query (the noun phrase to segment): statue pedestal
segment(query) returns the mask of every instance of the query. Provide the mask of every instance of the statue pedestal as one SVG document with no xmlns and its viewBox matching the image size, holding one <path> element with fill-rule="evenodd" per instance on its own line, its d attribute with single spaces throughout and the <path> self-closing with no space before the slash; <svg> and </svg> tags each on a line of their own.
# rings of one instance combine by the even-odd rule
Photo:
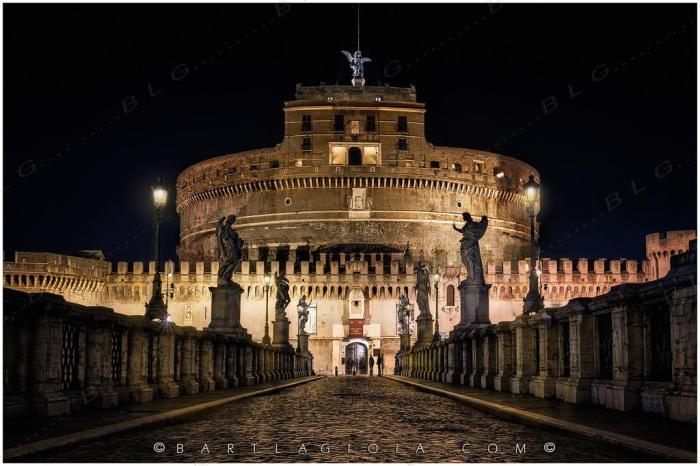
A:
<svg viewBox="0 0 700 466">
<path fill-rule="evenodd" d="M 273 338 L 272 343 L 273 347 L 286 348 L 290 346 L 289 341 L 289 329 L 290 321 L 285 318 L 282 320 L 276 320 L 272 322 L 273 326 Z"/>
<path fill-rule="evenodd" d="M 211 321 L 208 327 L 210 330 L 234 336 L 248 336 L 247 330 L 241 326 L 240 320 L 241 306 L 241 296 L 243 289 L 236 283 L 232 282 L 227 286 L 209 287 L 212 294 L 212 298 Z"/>
<path fill-rule="evenodd" d="M 461 315 L 460 322 L 454 327 L 457 329 L 468 327 L 472 328 L 477 327 L 484 327 L 490 325 L 489 314 L 489 292 L 491 285 L 487 284 L 471 283 L 465 280 L 460 283 L 458 287 L 460 294 L 460 305 Z"/>
<path fill-rule="evenodd" d="M 417 340 L 414 346 L 426 346 L 431 344 L 433 340 L 433 324 L 434 320 L 430 314 L 428 314 L 421 316 L 420 315 L 416 318 L 417 328 Z"/>
<path fill-rule="evenodd" d="M 405 334 L 401 334 L 400 337 L 400 352 L 408 351 L 410 348 L 410 342 L 411 336 L 410 332 Z"/>
<path fill-rule="evenodd" d="M 304 354 L 308 353 L 308 348 L 309 334 L 303 333 L 305 334 L 302 334 L 298 335 L 298 344 L 297 351 L 303 354 Z"/>
</svg>

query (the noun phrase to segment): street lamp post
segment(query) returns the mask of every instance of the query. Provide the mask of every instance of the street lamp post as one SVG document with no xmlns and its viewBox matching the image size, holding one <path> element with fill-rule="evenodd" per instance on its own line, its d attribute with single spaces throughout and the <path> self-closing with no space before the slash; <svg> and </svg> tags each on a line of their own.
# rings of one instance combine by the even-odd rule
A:
<svg viewBox="0 0 700 466">
<path fill-rule="evenodd" d="M 439 324 L 439 312 L 438 308 L 439 304 L 439 290 L 440 274 L 436 271 L 433 275 L 433 280 L 435 288 L 435 324 L 434 341 L 440 341 Z"/>
<path fill-rule="evenodd" d="M 162 180 L 158 179 L 156 185 L 152 187 L 153 198 L 155 217 L 155 272 L 153 280 L 153 291 L 152 296 L 149 302 L 146 306 L 146 317 L 152 320 L 156 320 L 167 321 L 168 317 L 167 307 L 163 300 L 162 283 L 159 270 L 160 248 L 159 240 L 160 232 L 160 222 L 162 218 L 163 210 L 167 203 L 167 190 L 162 184 Z"/>
<path fill-rule="evenodd" d="M 529 289 L 527 295 L 524 300 L 523 314 L 535 313 L 544 308 L 543 300 L 539 290 L 537 267 L 537 247 L 535 237 L 535 220 L 536 214 L 535 209 L 538 198 L 540 185 L 535 181 L 533 176 L 530 174 L 528 181 L 523 185 L 525 192 L 528 205 L 527 210 L 530 220 L 530 252 Z"/>
<path fill-rule="evenodd" d="M 263 275 L 263 283 L 266 295 L 266 313 L 265 324 L 264 335 L 262 339 L 262 343 L 266 345 L 271 345 L 271 339 L 269 333 L 269 318 L 268 314 L 269 304 L 269 292 L 271 284 L 272 278 L 269 272 Z"/>
</svg>

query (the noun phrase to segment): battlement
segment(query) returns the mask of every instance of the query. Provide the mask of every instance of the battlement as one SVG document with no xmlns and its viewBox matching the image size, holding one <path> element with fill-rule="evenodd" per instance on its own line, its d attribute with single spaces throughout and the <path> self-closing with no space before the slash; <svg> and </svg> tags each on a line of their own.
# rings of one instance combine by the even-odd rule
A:
<svg viewBox="0 0 700 466">
<path fill-rule="evenodd" d="M 670 270 L 671 266 L 671 258 L 677 255 L 688 251 L 690 242 L 696 238 L 696 230 L 677 230 L 675 231 L 661 232 L 653 233 L 646 235 L 646 255 L 651 264 L 650 269 L 650 273 L 651 279 L 656 279 L 664 277 Z"/>
<path fill-rule="evenodd" d="M 409 87 L 371 86 L 358 87 L 342 85 L 326 85 L 322 83 L 320 86 L 305 86 L 297 84 L 294 101 L 285 103 L 288 106 L 301 101 L 323 101 L 324 103 L 333 102 L 372 102 L 381 105 L 383 101 L 396 102 L 417 103 L 417 98 L 415 85 Z"/>
<path fill-rule="evenodd" d="M 567 258 L 552 259 L 548 258 L 542 258 L 537 263 L 537 269 L 542 276 L 571 275 L 575 274 L 582 275 L 599 275 L 606 274 L 619 275 L 626 274 L 631 275 L 648 272 L 649 260 L 638 261 L 624 258 L 616 259 L 597 258 L 593 260 L 586 258 L 581 258 L 574 260 Z M 514 261 L 499 261 L 493 260 L 487 262 L 486 273 L 490 275 L 502 275 L 525 274 L 529 273 L 529 259 Z"/>
<path fill-rule="evenodd" d="M 413 275 L 417 261 L 405 258 L 402 252 L 380 253 L 327 253 L 317 253 L 317 260 L 291 260 L 285 261 L 243 260 L 236 272 L 236 276 L 271 274 L 282 272 L 288 276 L 327 275 Z M 117 262 L 115 271 L 110 262 L 51 253 L 17 252 L 14 262 L 5 262 L 5 274 L 36 272 L 77 272 L 79 276 L 81 271 L 94 276 L 111 276 L 116 278 L 127 275 L 154 275 L 156 270 L 155 261 Z M 567 258 L 543 258 L 537 262 L 537 268 L 544 280 L 551 277 L 575 275 L 582 277 L 593 275 L 629 276 L 649 273 L 649 260 L 640 261 L 623 258 L 610 260 L 603 258 L 594 259 L 582 258 L 574 260 Z M 162 272 L 176 276 L 217 275 L 219 268 L 219 262 L 191 261 L 166 261 Z M 527 275 L 529 271 L 529 259 L 522 259 L 517 261 L 499 260 L 487 260 L 485 271 L 486 277 L 507 277 L 517 275 Z M 449 266 L 442 269 L 448 274 L 464 277 L 463 267 Z"/>
<path fill-rule="evenodd" d="M 244 296 L 247 300 L 264 300 L 263 274 L 284 272 L 291 282 L 290 293 L 293 299 L 303 294 L 318 300 L 347 299 L 352 288 L 360 287 L 368 299 L 395 300 L 402 293 L 407 293 L 410 299 L 415 299 L 415 269 L 419 261 L 394 251 L 341 252 L 330 249 L 310 255 L 312 260 L 302 260 L 296 255 L 285 261 L 243 260 L 233 278 L 246 290 Z M 75 302 L 94 304 L 114 303 L 125 306 L 125 312 L 135 312 L 151 294 L 156 265 L 154 261 L 118 262 L 113 270 L 110 262 L 44 253 L 22 253 L 15 256 L 22 261 L 5 263 L 4 287 L 29 291 L 58 293 Z M 651 280 L 649 262 L 626 259 L 544 258 L 537 263 L 543 295 L 550 305 L 562 305 L 574 298 L 597 296 L 622 283 L 638 283 Z M 194 303 L 209 300 L 209 287 L 216 285 L 219 262 L 165 261 L 163 270 L 164 289 L 172 290 L 172 303 Z M 490 296 L 493 301 L 509 303 L 519 308 L 529 286 L 529 260 L 488 260 L 485 269 L 485 281 L 492 286 Z M 460 281 L 467 277 L 460 264 L 439 267 L 442 276 L 440 296 L 447 306 L 454 306 L 456 289 Z"/>
<path fill-rule="evenodd" d="M 669 255 L 675 255 L 688 250 L 690 241 L 696 238 L 696 230 L 674 230 L 676 231 L 658 232 L 646 235 L 646 249 L 647 257 L 651 258 L 654 254 L 665 253 Z"/>
</svg>

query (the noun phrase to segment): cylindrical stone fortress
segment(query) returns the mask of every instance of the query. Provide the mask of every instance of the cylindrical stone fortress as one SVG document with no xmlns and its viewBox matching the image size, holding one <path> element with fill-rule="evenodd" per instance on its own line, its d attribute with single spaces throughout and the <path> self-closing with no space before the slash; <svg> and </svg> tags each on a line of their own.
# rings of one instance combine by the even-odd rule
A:
<svg viewBox="0 0 700 466">
<path fill-rule="evenodd" d="M 220 217 L 231 214 L 239 216 L 235 227 L 246 242 L 249 260 L 307 260 L 318 252 L 353 249 L 353 245 L 374 245 L 384 252 L 405 252 L 416 260 L 425 260 L 435 265 L 459 264 L 458 234 L 452 230 L 452 223 L 461 224 L 461 212 L 468 211 L 477 219 L 484 214 L 490 218 L 489 229 L 481 244 L 483 260 L 499 259 L 516 260 L 528 255 L 529 233 L 522 184 L 531 174 L 538 178 L 535 168 L 513 158 L 481 151 L 432 145 L 424 137 L 425 104 L 417 102 L 415 88 L 333 86 L 297 87 L 295 99 L 285 103 L 285 135 L 281 143 L 272 148 L 249 151 L 212 158 L 191 166 L 181 173 L 177 182 L 177 210 L 181 217 L 179 256 L 182 261 L 215 261 L 215 223 Z"/>
</svg>

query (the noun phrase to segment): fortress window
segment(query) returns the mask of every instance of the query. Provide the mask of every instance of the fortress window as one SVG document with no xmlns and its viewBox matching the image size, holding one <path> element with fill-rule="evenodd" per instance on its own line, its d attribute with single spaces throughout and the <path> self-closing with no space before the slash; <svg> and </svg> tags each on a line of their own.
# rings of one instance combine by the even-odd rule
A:
<svg viewBox="0 0 700 466">
<path fill-rule="evenodd" d="M 302 118 L 302 126 L 301 130 L 307 132 L 312 130 L 311 115 L 303 115 Z"/>
<path fill-rule="evenodd" d="M 348 152 L 348 165 L 362 165 L 362 151 L 357 147 L 350 147 L 350 148 Z"/>
<path fill-rule="evenodd" d="M 333 142 L 330 144 L 329 161 L 331 165 L 367 165 L 372 166 L 381 164 L 381 147 L 379 143 L 353 143 Z"/>
<path fill-rule="evenodd" d="M 435 169 L 439 169 L 440 167 L 440 162 L 435 160 L 431 161 L 430 162 L 430 168 Z"/>
<path fill-rule="evenodd" d="M 254 171 L 258 170 L 258 166 L 257 164 L 253 164 L 250 166 L 250 170 L 253 171 Z"/>
<path fill-rule="evenodd" d="M 475 174 L 483 174 L 484 172 L 484 163 L 481 161 L 474 161 L 474 170 L 473 170 Z"/>
<path fill-rule="evenodd" d="M 455 163 L 453 163 L 452 166 L 453 171 L 457 172 L 461 172 L 462 171 L 462 167 L 461 164 Z"/>
<path fill-rule="evenodd" d="M 335 115 L 334 122 L 334 131 L 338 132 L 342 132 L 345 130 L 344 115 L 340 114 L 341 115 Z"/>
<path fill-rule="evenodd" d="M 311 138 L 303 138 L 302 143 L 302 151 L 311 151 L 312 149 L 312 145 Z"/>
<path fill-rule="evenodd" d="M 234 167 L 229 167 L 228 170 L 228 174 L 230 175 L 235 174 L 237 169 Z"/>
<path fill-rule="evenodd" d="M 397 149 L 400 150 L 408 150 L 408 144 L 407 139 L 403 138 L 401 138 L 398 140 Z"/>
<path fill-rule="evenodd" d="M 408 126 L 407 117 L 405 116 L 400 116 L 398 117 L 397 126 L 397 131 L 400 132 L 407 132 L 408 130 Z"/>
<path fill-rule="evenodd" d="M 376 117 L 373 115 L 368 115 L 367 117 L 365 130 L 368 132 L 375 132 L 376 130 Z"/>
<path fill-rule="evenodd" d="M 279 168 L 280 166 L 280 162 L 277 160 L 273 160 L 271 161 L 270 162 L 270 168 Z"/>
<path fill-rule="evenodd" d="M 446 298 L 447 306 L 455 306 L 455 289 L 453 285 L 448 285 L 446 294 Z"/>
</svg>

